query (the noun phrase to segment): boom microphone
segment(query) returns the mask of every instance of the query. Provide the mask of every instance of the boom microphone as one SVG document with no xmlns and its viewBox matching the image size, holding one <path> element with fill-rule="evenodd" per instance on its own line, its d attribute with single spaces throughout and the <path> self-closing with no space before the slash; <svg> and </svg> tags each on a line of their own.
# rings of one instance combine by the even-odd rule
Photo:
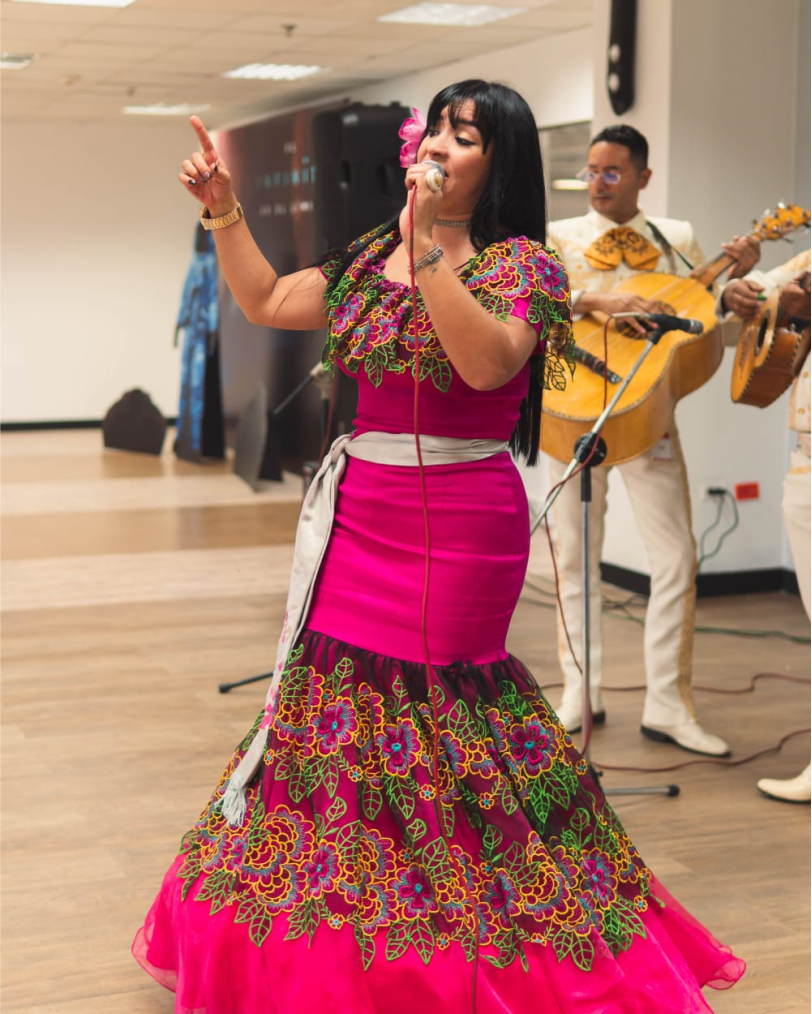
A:
<svg viewBox="0 0 812 1014">
<path fill-rule="evenodd" d="M 664 331 L 672 331 L 677 330 L 696 335 L 702 334 L 704 327 L 703 323 L 699 320 L 655 313 L 639 312 L 625 312 L 612 315 L 613 319 L 624 318 L 631 318 L 651 322 Z"/>
<path fill-rule="evenodd" d="M 425 174 L 426 183 L 430 190 L 437 192 L 441 190 L 443 185 L 444 179 L 446 174 L 443 168 L 437 161 L 426 159 L 420 163 L 430 167 Z"/>
</svg>

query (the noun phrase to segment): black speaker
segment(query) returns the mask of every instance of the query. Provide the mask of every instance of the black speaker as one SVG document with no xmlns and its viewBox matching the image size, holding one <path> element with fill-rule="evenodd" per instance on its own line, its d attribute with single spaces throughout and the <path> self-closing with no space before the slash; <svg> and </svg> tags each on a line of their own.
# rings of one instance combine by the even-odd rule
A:
<svg viewBox="0 0 812 1014">
<path fill-rule="evenodd" d="M 636 22 L 636 0 L 612 0 L 607 67 L 607 89 L 610 102 L 614 113 L 620 117 L 634 104 L 634 73 Z"/>
<path fill-rule="evenodd" d="M 342 108 L 320 112 L 313 119 L 313 140 L 314 160 L 318 170 L 315 195 L 317 249 L 326 250 L 344 247 L 355 238 L 395 216 L 405 203 L 404 171 L 399 162 L 401 140 L 398 135 L 399 126 L 411 114 L 410 110 L 397 104 L 378 106 L 355 103 Z"/>
<path fill-rule="evenodd" d="M 351 241 L 394 217 L 405 204 L 404 169 L 399 165 L 402 140 L 397 132 L 405 119 L 411 115 L 411 110 L 395 103 L 385 106 L 354 103 L 344 107 L 322 111 L 314 116 L 312 130 L 314 161 L 317 168 L 314 207 L 316 248 L 321 251 L 345 248 Z M 340 373 L 338 391 L 330 438 L 351 430 L 356 411 L 357 387 L 355 380 Z"/>
<path fill-rule="evenodd" d="M 108 409 L 102 424 L 103 442 L 105 447 L 155 455 L 161 455 L 167 427 L 166 420 L 145 391 L 137 388 L 127 392 Z"/>
</svg>

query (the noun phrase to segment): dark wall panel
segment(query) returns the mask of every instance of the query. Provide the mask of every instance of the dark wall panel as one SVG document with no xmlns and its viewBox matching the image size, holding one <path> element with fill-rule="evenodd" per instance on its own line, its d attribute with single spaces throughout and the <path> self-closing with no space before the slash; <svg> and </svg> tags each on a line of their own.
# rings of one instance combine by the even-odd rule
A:
<svg viewBox="0 0 812 1014">
<path fill-rule="evenodd" d="M 398 164 L 400 141 L 396 130 L 409 111 L 399 106 L 381 107 L 358 105 L 302 110 L 219 133 L 216 142 L 235 179 L 235 187 L 255 240 L 280 275 L 312 265 L 328 248 L 346 245 L 351 239 L 393 216 L 404 201 L 403 173 Z M 266 386 L 270 408 L 282 401 L 320 359 L 325 333 L 262 328 L 248 323 L 221 281 L 222 370 L 226 424 L 231 441 L 240 415 L 262 381 Z M 297 397 L 279 419 L 283 460 L 287 467 L 298 468 L 304 460 L 316 458 L 321 442 L 322 400 L 314 384 Z M 343 384 L 337 429 L 349 427 L 354 409 L 353 386 Z"/>
</svg>

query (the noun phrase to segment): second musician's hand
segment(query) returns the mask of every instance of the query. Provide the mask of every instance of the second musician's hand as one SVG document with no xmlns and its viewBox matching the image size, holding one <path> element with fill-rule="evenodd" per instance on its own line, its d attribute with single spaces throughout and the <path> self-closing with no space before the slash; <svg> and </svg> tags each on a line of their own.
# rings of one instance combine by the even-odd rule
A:
<svg viewBox="0 0 812 1014">
<path fill-rule="evenodd" d="M 731 312 L 743 320 L 747 320 L 753 318 L 759 314 L 761 305 L 763 301 L 763 292 L 761 286 L 752 280 L 744 279 L 736 279 L 726 284 L 722 297 L 722 308 L 727 312 Z"/>
<path fill-rule="evenodd" d="M 729 268 L 728 275 L 729 279 L 741 278 L 751 271 L 760 258 L 760 245 L 754 238 L 748 237 L 735 236 L 731 242 L 722 244 L 722 249 L 734 260 L 734 264 Z"/>
<path fill-rule="evenodd" d="M 573 313 L 584 314 L 596 312 L 611 315 L 621 313 L 652 313 L 661 312 L 660 303 L 631 293 L 613 293 L 583 292 L 573 308 Z M 617 329 L 631 331 L 634 336 L 645 337 L 650 329 L 644 322 L 629 317 L 616 322 Z"/>
<path fill-rule="evenodd" d="M 795 280 L 782 287 L 779 297 L 779 302 L 786 313 L 791 317 L 806 319 L 810 319 L 810 290 L 803 287 L 799 280 Z"/>
</svg>

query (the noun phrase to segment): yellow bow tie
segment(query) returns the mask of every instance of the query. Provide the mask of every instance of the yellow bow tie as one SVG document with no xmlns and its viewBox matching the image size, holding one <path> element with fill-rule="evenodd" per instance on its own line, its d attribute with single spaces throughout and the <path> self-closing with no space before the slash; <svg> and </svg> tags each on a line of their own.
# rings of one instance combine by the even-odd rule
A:
<svg viewBox="0 0 812 1014">
<path fill-rule="evenodd" d="M 583 253 L 587 262 L 594 270 L 610 270 L 618 267 L 623 259 L 628 266 L 636 270 L 654 270 L 659 259 L 660 251 L 645 237 L 630 227 L 624 226 L 610 229 L 593 242 Z"/>
</svg>

